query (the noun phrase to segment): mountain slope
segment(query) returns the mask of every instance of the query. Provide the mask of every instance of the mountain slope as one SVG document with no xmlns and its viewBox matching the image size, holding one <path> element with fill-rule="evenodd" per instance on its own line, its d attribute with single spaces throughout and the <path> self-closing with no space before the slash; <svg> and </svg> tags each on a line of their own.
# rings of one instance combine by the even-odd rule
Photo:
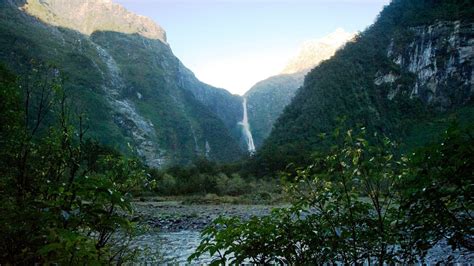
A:
<svg viewBox="0 0 474 266">
<path fill-rule="evenodd" d="M 349 40 L 355 36 L 341 29 L 337 29 L 336 31 L 322 38 L 306 42 L 302 46 L 296 56 L 289 61 L 287 65 L 280 74 L 259 82 L 252 87 L 244 96 L 247 100 L 248 104 L 249 119 L 252 133 L 256 146 L 260 147 L 265 139 L 269 135 L 276 120 L 293 98 L 298 88 L 303 85 L 304 77 L 311 69 L 323 61 L 328 59 L 333 56 L 340 47 Z"/>
<path fill-rule="evenodd" d="M 55 64 L 66 78 L 65 87 L 75 104 L 89 116 L 90 136 L 126 151 L 129 142 L 150 166 L 158 167 L 176 163 L 187 163 L 200 155 L 216 161 L 230 161 L 238 159 L 241 154 L 238 142 L 239 136 L 232 131 L 236 124 L 224 123 L 221 117 L 228 116 L 237 120 L 242 114 L 241 109 L 219 111 L 219 108 L 209 108 L 213 104 L 195 96 L 201 93 L 214 94 L 223 101 L 235 102 L 235 107 L 241 103 L 240 99 L 198 81 L 172 53 L 163 30 L 149 20 L 131 13 L 118 5 L 105 0 L 96 1 L 88 0 L 41 0 L 17 1 L 10 0 L 0 3 L 0 60 L 17 72 L 28 71 L 30 60 Z"/>
<path fill-rule="evenodd" d="M 308 41 L 302 44 L 297 55 L 289 61 L 280 74 L 292 74 L 302 72 L 307 73 L 319 63 L 332 57 L 338 49 L 351 39 L 355 37 L 355 34 L 347 32 L 340 28 L 338 28 L 333 32 L 321 38 Z"/>
<path fill-rule="evenodd" d="M 287 105 L 290 103 L 297 90 L 303 83 L 305 72 L 298 72 L 300 73 L 287 74 L 283 74 L 271 77 L 265 80 L 259 82 L 252 87 L 244 96 L 247 100 L 249 119 L 251 127 L 251 131 L 256 147 L 260 147 L 265 139 L 268 137 L 272 129 L 274 123 Z"/>
<path fill-rule="evenodd" d="M 345 116 L 347 125 L 352 126 L 361 123 L 371 131 L 380 132 L 398 138 L 404 138 L 412 125 L 433 119 L 445 112 L 451 112 L 463 107 L 472 108 L 474 90 L 473 85 L 473 65 L 474 43 L 473 28 L 474 8 L 468 1 L 431 1 L 395 0 L 382 11 L 376 23 L 343 48 L 337 52 L 335 56 L 319 65 L 307 75 L 303 86 L 275 124 L 274 129 L 257 156 L 262 174 L 282 169 L 290 162 L 304 163 L 312 152 L 327 145 L 318 136 L 322 133 L 332 132 L 338 124 L 338 117 Z"/>
</svg>

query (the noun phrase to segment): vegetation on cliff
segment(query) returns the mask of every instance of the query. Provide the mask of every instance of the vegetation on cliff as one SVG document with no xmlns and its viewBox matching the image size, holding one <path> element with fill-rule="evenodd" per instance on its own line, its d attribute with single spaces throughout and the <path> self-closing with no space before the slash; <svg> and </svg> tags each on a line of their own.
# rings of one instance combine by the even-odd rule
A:
<svg viewBox="0 0 474 266">
<path fill-rule="evenodd" d="M 455 61 L 455 65 L 450 65 L 450 58 L 460 58 L 460 47 L 464 41 L 457 45 L 442 40 L 453 37 L 462 40 L 469 40 L 472 36 L 473 8 L 469 1 L 429 1 L 395 0 L 383 10 L 375 23 L 340 50 L 329 60 L 324 62 L 314 69 L 306 76 L 304 86 L 299 90 L 291 103 L 277 120 L 271 133 L 257 154 L 255 160 L 255 168 L 258 175 L 268 175 L 284 169 L 290 162 L 302 165 L 309 164 L 308 159 L 313 152 L 332 145 L 318 138 L 318 134 L 332 132 L 338 123 L 338 118 L 345 117 L 350 126 L 354 126 L 358 123 L 364 124 L 369 130 L 385 134 L 396 140 L 415 139 L 409 134 L 432 135 L 442 132 L 412 131 L 412 126 L 421 123 L 428 124 L 447 113 L 456 113 L 461 108 L 472 109 L 472 96 L 469 87 L 472 68 L 471 59 Z M 439 22 L 445 24 L 446 31 L 429 45 L 423 46 L 429 35 L 413 27 L 424 26 L 429 27 Z M 418 69 L 419 58 L 424 52 L 429 55 L 429 65 L 424 69 Z M 439 102 L 429 101 L 431 93 L 436 97 L 450 103 L 448 109 Z M 457 70 L 445 79 L 436 79 L 443 72 L 453 69 Z M 429 83 L 423 83 L 420 77 L 424 74 L 432 75 Z M 391 52 L 400 54 L 400 59 L 389 56 Z M 382 83 L 376 79 L 381 76 L 387 78 Z M 452 21 L 459 21 L 460 26 L 452 25 Z M 402 51 L 412 51 L 410 56 Z M 419 49 L 415 51 L 410 50 L 412 46 Z M 438 111 L 444 107 L 444 114 Z M 433 47 L 430 51 L 421 50 Z M 391 75 L 397 77 L 393 81 Z"/>
</svg>

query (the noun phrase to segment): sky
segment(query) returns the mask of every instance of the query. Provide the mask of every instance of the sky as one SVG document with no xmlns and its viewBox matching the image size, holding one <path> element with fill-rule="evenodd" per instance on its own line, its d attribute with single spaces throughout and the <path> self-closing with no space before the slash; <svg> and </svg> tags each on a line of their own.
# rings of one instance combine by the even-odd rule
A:
<svg viewBox="0 0 474 266">
<path fill-rule="evenodd" d="M 233 93 L 242 95 L 257 82 L 279 73 L 290 59 L 296 55 L 301 44 L 306 41 L 323 37 L 340 28 L 348 32 L 360 32 L 374 22 L 378 14 L 391 0 L 114 0 L 132 12 L 149 17 L 166 30 L 168 42 L 175 55 L 202 81 L 214 86 L 226 89 Z"/>
</svg>

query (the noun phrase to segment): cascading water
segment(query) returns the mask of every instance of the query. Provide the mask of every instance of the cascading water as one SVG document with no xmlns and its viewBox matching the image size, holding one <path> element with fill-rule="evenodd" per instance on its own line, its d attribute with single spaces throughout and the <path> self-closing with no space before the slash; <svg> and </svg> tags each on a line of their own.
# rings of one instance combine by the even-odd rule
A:
<svg viewBox="0 0 474 266">
<path fill-rule="evenodd" d="M 245 97 L 243 100 L 243 120 L 239 123 L 242 125 L 243 129 L 243 133 L 246 139 L 248 150 L 250 154 L 252 154 L 256 151 L 252 135 L 250 130 L 250 126 L 248 120 L 247 105 L 247 101 Z"/>
</svg>

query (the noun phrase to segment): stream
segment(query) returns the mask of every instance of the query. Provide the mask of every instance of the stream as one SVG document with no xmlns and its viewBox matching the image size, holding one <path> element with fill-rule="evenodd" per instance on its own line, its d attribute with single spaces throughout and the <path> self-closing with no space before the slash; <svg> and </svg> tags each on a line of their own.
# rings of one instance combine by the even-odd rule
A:
<svg viewBox="0 0 474 266">
<path fill-rule="evenodd" d="M 165 201 L 161 202 L 135 202 L 136 216 L 143 222 L 142 226 L 150 228 L 146 233 L 135 238 L 132 243 L 132 247 L 136 247 L 145 253 L 139 258 L 139 263 L 152 264 L 186 264 L 189 256 L 193 253 L 200 243 L 200 231 L 221 215 L 228 217 L 232 216 L 236 216 L 244 219 L 248 219 L 253 216 L 259 216 L 268 215 L 273 208 L 280 206 L 260 205 L 232 205 L 228 204 L 214 205 L 185 205 L 175 201 Z M 193 261 L 193 264 L 209 264 L 213 259 L 208 256 L 203 256 L 198 259 Z"/>
<path fill-rule="evenodd" d="M 168 201 L 164 202 L 135 202 L 136 215 L 144 222 L 143 226 L 150 228 L 146 233 L 135 238 L 131 245 L 145 252 L 139 259 L 140 264 L 152 265 L 161 264 L 187 264 L 187 258 L 193 253 L 200 243 L 200 231 L 220 215 L 227 216 L 236 216 L 246 220 L 252 216 L 261 216 L 269 214 L 272 208 L 285 207 L 282 205 L 277 206 L 263 205 L 184 205 L 178 202 Z M 445 241 L 441 241 L 429 251 L 425 259 L 425 263 L 432 264 L 442 263 L 450 259 L 451 262 L 463 264 L 472 264 L 474 261 L 474 254 L 466 250 L 462 251 L 458 250 L 452 251 L 449 245 Z M 213 259 L 208 256 L 204 256 L 192 262 L 194 264 L 209 264 Z"/>
</svg>

